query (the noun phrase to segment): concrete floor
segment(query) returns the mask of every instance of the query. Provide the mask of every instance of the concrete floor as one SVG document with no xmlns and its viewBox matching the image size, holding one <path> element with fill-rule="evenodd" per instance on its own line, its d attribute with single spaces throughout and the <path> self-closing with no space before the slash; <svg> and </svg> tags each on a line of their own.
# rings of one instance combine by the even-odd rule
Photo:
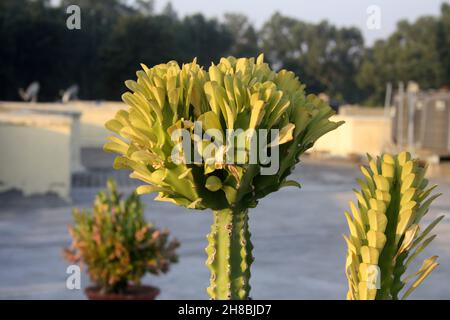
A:
<svg viewBox="0 0 450 320">
<path fill-rule="evenodd" d="M 292 177 L 303 184 L 302 190 L 286 188 L 262 200 L 257 208 L 251 211 L 250 224 L 254 246 L 255 261 L 252 267 L 252 298 L 257 299 L 345 299 L 347 286 L 344 270 L 346 247 L 341 235 L 348 232 L 343 212 L 347 209 L 347 201 L 354 198 L 351 191 L 356 186 L 355 179 L 359 174 L 357 164 L 341 161 L 321 161 L 308 159 L 298 167 Z M 73 204 L 66 204 L 51 196 L 23 198 L 15 193 L 0 194 L 0 299 L 85 299 L 82 290 L 69 290 L 65 287 L 67 263 L 62 259 L 61 249 L 70 243 L 66 227 L 71 221 L 71 208 L 76 207 L 90 207 L 96 188 L 78 187 L 73 189 Z M 208 285 L 209 273 L 204 264 L 206 240 L 212 218 L 211 212 L 204 211 L 200 212 L 186 210 L 169 204 L 152 201 L 152 196 L 145 196 L 146 216 L 160 227 L 168 227 L 181 242 L 180 262 L 166 275 L 160 277 L 148 276 L 142 281 L 159 286 L 162 292 L 158 299 L 208 299 L 205 289 Z M 410 298 L 419 299 L 450 299 L 450 218 L 446 217 L 435 230 L 439 235 L 431 247 L 422 257 L 438 253 L 441 265 Z M 445 194 L 437 200 L 427 216 L 426 222 L 441 214 L 450 212 L 450 183 L 440 177 L 440 191 Z M 89 283 L 87 276 L 82 276 L 83 287 Z"/>
</svg>

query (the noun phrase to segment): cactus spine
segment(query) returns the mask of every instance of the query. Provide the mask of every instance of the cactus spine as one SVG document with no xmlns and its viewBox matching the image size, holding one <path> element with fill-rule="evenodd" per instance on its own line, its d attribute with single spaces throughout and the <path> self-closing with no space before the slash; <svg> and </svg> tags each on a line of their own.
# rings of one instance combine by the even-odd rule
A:
<svg viewBox="0 0 450 320">
<path fill-rule="evenodd" d="M 144 184 L 136 189 L 138 194 L 158 192 L 156 200 L 169 202 L 191 209 L 211 209 L 214 213 L 214 223 L 208 236 L 207 263 L 211 271 L 211 285 L 207 291 L 212 299 L 247 299 L 249 295 L 250 266 L 253 259 L 248 224 L 248 209 L 256 207 L 259 199 L 286 186 L 299 186 L 297 182 L 287 180 L 302 153 L 313 146 L 316 140 L 343 123 L 329 121 L 334 112 L 329 105 L 314 95 L 305 95 L 304 86 L 293 73 L 283 69 L 278 72 L 272 71 L 261 55 L 257 58 L 222 58 L 218 64 L 212 64 L 206 71 L 194 61 L 181 66 L 174 61 L 149 68 L 142 64 L 143 70 L 137 71 L 137 81 L 129 80 L 124 83 L 131 90 L 121 97 L 129 108 L 117 112 L 114 118 L 106 123 L 106 127 L 115 133 L 104 146 L 105 150 L 119 154 L 114 163 L 115 169 L 127 169 L 132 171 L 130 177 L 141 180 Z M 214 142 L 205 137 L 211 129 L 216 133 Z M 253 144 L 254 133 L 265 143 Z M 231 130 L 237 135 L 228 140 L 227 135 Z M 265 167 L 274 168 L 270 175 L 265 172 Z M 270 154 L 274 156 L 267 161 L 261 159 Z M 272 128 L 278 133 L 274 140 Z M 226 145 L 216 145 L 221 139 Z M 180 128 L 184 132 L 177 137 Z M 233 156 L 228 158 L 228 149 Z M 235 138 L 242 144 L 234 143 Z"/>
<path fill-rule="evenodd" d="M 424 261 L 420 270 L 409 276 L 403 277 L 408 267 L 418 254 L 433 240 L 435 236 L 426 237 L 443 217 L 442 216 L 433 221 L 424 231 L 420 231 L 419 223 L 427 212 L 432 201 L 437 198 L 439 194 L 429 196 L 436 186 L 427 187 L 429 181 L 424 178 L 426 169 L 421 167 L 416 159 L 411 159 L 411 155 L 405 151 L 395 156 L 386 154 L 373 160 L 369 155 L 369 166 L 360 168 L 365 179 L 357 179 L 362 191 L 355 191 L 358 202 L 357 206 L 350 202 L 351 213 L 345 212 L 350 232 L 348 237 L 344 236 L 348 246 L 346 270 L 349 286 L 347 298 L 354 300 L 396 300 L 400 298 L 400 293 L 405 286 L 410 280 L 415 279 L 409 288 L 402 294 L 401 298 L 406 299 L 421 282 L 438 266 L 437 256 L 432 256 Z"/>
</svg>

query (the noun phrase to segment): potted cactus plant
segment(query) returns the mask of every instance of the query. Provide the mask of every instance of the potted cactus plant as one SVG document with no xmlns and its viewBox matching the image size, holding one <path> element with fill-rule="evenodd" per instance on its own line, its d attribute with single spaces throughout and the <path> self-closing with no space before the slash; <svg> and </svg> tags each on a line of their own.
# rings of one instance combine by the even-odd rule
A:
<svg viewBox="0 0 450 320">
<path fill-rule="evenodd" d="M 121 96 L 128 108 L 117 112 L 116 117 L 106 123 L 106 127 L 115 133 L 104 146 L 105 150 L 119 154 L 114 163 L 115 169 L 127 169 L 132 171 L 130 176 L 145 183 L 136 189 L 138 194 L 157 192 L 155 200 L 166 201 L 192 209 L 212 209 L 213 221 L 208 238 L 206 263 L 211 272 L 210 285 L 207 291 L 211 299 L 248 299 L 250 291 L 250 268 L 253 261 L 252 248 L 248 223 L 248 210 L 257 206 L 259 199 L 286 186 L 300 186 L 297 182 L 287 180 L 301 154 L 310 148 L 319 137 L 341 125 L 328 119 L 335 112 L 315 95 L 306 95 L 304 88 L 294 73 L 284 70 L 278 72 L 272 71 L 261 55 L 257 59 L 227 57 L 205 70 L 194 61 L 181 66 L 174 61 L 149 68 L 142 64 L 142 70 L 137 71 L 137 79 L 124 82 L 130 91 Z"/>
<path fill-rule="evenodd" d="M 423 261 L 422 265 L 418 271 L 409 275 L 405 276 L 405 272 L 418 255 L 431 243 L 436 236 L 429 235 L 433 228 L 442 220 L 444 216 L 438 217 L 422 231 L 419 223 L 427 213 L 430 205 L 440 194 L 431 195 L 436 186 L 428 187 L 428 181 L 425 177 L 426 168 L 421 167 L 417 159 L 412 159 L 410 153 L 404 152 L 394 156 L 386 154 L 373 160 L 369 155 L 369 166 L 360 168 L 365 178 L 357 180 L 362 189 L 355 192 L 358 202 L 356 206 L 350 201 L 351 213 L 345 213 L 351 234 L 344 236 L 348 246 L 348 252 L 345 270 L 348 279 L 349 287 L 347 298 L 353 300 L 389 300 L 406 299 L 421 282 L 438 266 L 437 256 L 433 256 Z M 412 281 L 408 288 L 405 286 Z"/>
<path fill-rule="evenodd" d="M 64 250 L 65 258 L 72 263 L 80 263 L 87 266 L 88 274 L 95 285 L 85 289 L 86 296 L 92 300 L 153 300 L 159 293 L 159 288 L 140 284 L 140 280 L 147 272 L 156 275 L 167 272 L 171 263 L 177 262 L 176 248 L 180 245 L 177 240 L 169 240 L 169 234 L 167 230 L 161 231 L 145 221 L 143 214 L 143 207 L 138 195 L 134 192 L 124 201 L 118 192 L 115 182 L 110 179 L 107 183 L 107 191 L 101 191 L 96 196 L 92 213 L 85 210 L 73 209 L 74 224 L 68 228 L 73 240 L 71 247 Z"/>
</svg>

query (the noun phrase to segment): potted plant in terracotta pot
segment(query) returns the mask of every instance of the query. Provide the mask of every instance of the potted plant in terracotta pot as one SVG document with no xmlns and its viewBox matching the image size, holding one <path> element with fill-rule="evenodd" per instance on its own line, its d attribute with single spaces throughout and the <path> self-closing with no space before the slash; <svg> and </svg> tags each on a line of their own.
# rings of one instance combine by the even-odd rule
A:
<svg viewBox="0 0 450 320">
<path fill-rule="evenodd" d="M 107 190 L 99 192 L 96 196 L 92 213 L 86 210 L 75 209 L 73 213 L 75 223 L 68 228 L 73 240 L 71 247 L 64 249 L 65 257 L 68 261 L 86 266 L 89 275 L 94 285 L 86 288 L 85 293 L 90 300 L 153 300 L 160 292 L 158 288 L 140 284 L 141 279 L 147 272 L 156 275 L 167 272 L 171 263 L 177 262 L 176 250 L 179 245 L 178 240 L 169 240 L 169 230 L 162 231 L 145 221 L 143 214 L 143 206 L 137 194 L 133 193 L 124 201 L 118 192 L 114 180 L 109 180 L 107 184 Z"/>
<path fill-rule="evenodd" d="M 418 271 L 406 274 L 411 268 L 419 265 L 416 261 L 418 257 L 429 244 L 435 239 L 436 235 L 429 235 L 435 227 L 445 216 L 436 217 L 425 229 L 421 225 L 424 217 L 428 212 L 430 204 L 442 194 L 432 194 L 437 185 L 429 186 L 429 181 L 425 178 L 427 167 L 421 165 L 418 159 L 414 159 L 409 152 L 402 152 L 397 155 L 385 154 L 375 158 L 368 156 L 369 165 L 360 167 L 364 178 L 357 180 L 361 190 L 355 190 L 357 203 L 350 202 L 351 213 L 345 213 L 350 232 L 348 236 L 344 236 L 348 249 L 345 271 L 348 279 L 349 290 L 347 296 L 348 300 L 393 300 L 406 299 L 438 265 L 438 256 L 434 255 L 424 260 Z"/>
</svg>

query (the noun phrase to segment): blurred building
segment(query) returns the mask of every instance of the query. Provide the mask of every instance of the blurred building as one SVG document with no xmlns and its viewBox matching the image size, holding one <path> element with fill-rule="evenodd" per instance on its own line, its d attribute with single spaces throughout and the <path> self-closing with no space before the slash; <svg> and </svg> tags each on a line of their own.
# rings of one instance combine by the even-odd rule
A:
<svg viewBox="0 0 450 320">
<path fill-rule="evenodd" d="M 421 91 L 417 88 L 413 86 L 408 86 L 407 90 L 400 90 L 395 94 L 394 99 L 395 114 L 393 118 L 392 137 L 393 141 L 399 146 L 441 156 L 446 156 L 450 155 L 450 92 L 447 90 L 437 90 Z"/>
</svg>

